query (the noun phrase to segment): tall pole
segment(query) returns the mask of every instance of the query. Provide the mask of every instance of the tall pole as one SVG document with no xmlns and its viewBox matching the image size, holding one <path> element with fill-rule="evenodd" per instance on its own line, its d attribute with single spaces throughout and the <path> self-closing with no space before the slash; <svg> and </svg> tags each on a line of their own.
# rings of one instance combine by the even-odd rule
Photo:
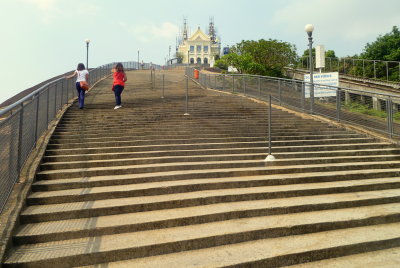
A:
<svg viewBox="0 0 400 268">
<path fill-rule="evenodd" d="M 84 41 L 86 42 L 87 52 L 86 68 L 88 71 L 89 69 L 88 63 L 88 59 L 89 55 L 88 57 L 89 53 L 89 45 L 90 41 L 91 40 L 87 39 Z"/>
<path fill-rule="evenodd" d="M 138 60 L 137 65 L 138 63 L 138 69 L 137 67 L 138 71 L 140 68 L 139 55 L 139 49 L 137 53 L 138 55 Z"/>
<path fill-rule="evenodd" d="M 188 67 L 189 65 L 189 49 L 188 51 Z"/>
<path fill-rule="evenodd" d="M 310 24 L 306 25 L 305 29 L 308 35 L 309 47 L 309 53 L 310 71 L 310 109 L 312 114 L 314 111 L 314 93 L 313 74 L 313 67 L 312 48 L 312 43 L 313 45 L 312 37 L 312 33 L 314 29 L 313 25 Z"/>
</svg>

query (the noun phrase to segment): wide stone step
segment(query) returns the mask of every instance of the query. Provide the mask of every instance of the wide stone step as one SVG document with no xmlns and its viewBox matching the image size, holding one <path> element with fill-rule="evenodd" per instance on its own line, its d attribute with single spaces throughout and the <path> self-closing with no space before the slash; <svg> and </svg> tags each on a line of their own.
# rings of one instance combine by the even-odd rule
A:
<svg viewBox="0 0 400 268">
<path fill-rule="evenodd" d="M 349 265 L 340 266 L 341 262 L 336 263 L 333 258 L 325 261 L 332 261 L 332 266 L 310 266 L 311 267 L 370 267 L 376 262 L 371 262 L 371 259 L 363 259 L 360 263 L 365 263 L 365 266 L 352 261 L 355 255 L 357 261 L 365 255 L 359 253 L 372 252 L 366 256 L 373 255 L 372 259 L 381 260 L 386 254 L 389 258 L 382 263 L 377 262 L 375 267 L 398 267 L 389 265 L 398 263 L 399 242 L 398 229 L 394 233 L 390 232 L 396 229 L 399 224 L 395 223 L 387 225 L 381 225 L 340 230 L 328 231 L 291 237 L 285 237 L 247 242 L 204 249 L 186 251 L 164 255 L 157 255 L 145 258 L 139 258 L 125 257 L 131 259 L 124 261 L 116 261 L 87 266 L 85 268 L 106 266 L 111 268 L 116 267 L 133 267 L 137 268 L 146 267 L 188 267 L 278 267 L 306 262 L 317 261 L 329 257 L 337 257 L 348 256 Z M 312 263 L 302 265 L 292 267 L 309 267 Z M 370 237 L 364 234 L 373 232 Z"/>
<path fill-rule="evenodd" d="M 226 143 L 210 143 L 188 144 L 176 144 L 139 146 L 110 147 L 88 148 L 62 149 L 52 149 L 46 150 L 46 155 L 94 154 L 98 153 L 121 152 L 135 152 L 175 150 L 193 150 L 242 148 L 244 149 L 254 147 L 268 147 L 268 142 L 234 142 L 230 143 Z M 389 143 L 374 143 L 370 140 L 366 139 L 360 139 L 358 143 L 352 142 L 348 139 L 338 139 L 334 140 L 330 140 L 325 143 L 321 140 L 311 141 L 305 141 L 301 143 L 298 141 L 288 142 L 272 141 L 273 152 L 292 151 L 311 151 L 326 150 L 337 147 L 341 148 L 346 147 L 350 149 L 356 149 L 364 147 L 374 148 L 381 147 L 393 147 L 393 145 Z"/>
<path fill-rule="evenodd" d="M 36 222 L 90 217 L 147 211 L 197 206 L 220 203 L 256 200 L 264 200 L 288 197 L 329 194 L 351 192 L 368 191 L 376 187 L 377 197 L 381 192 L 390 194 L 394 192 L 398 193 L 398 182 L 389 181 L 386 184 L 384 179 L 380 185 L 373 185 L 373 182 L 364 181 L 357 184 L 357 181 L 344 183 L 339 186 L 335 183 L 314 183 L 312 188 L 305 184 L 297 185 L 295 189 L 290 189 L 288 185 L 278 186 L 254 187 L 244 188 L 201 191 L 184 193 L 178 193 L 159 195 L 118 198 L 112 199 L 112 196 L 108 196 L 109 199 L 96 200 L 54 204 L 36 205 L 32 205 L 28 207 L 21 213 L 20 218 L 22 223 L 31 223 Z M 383 198 L 376 202 L 392 202 L 400 200 L 400 196 L 391 196 L 388 198 Z M 281 192 L 271 192 L 275 189 L 281 189 Z M 328 186 L 337 185 L 333 189 L 329 189 Z"/>
<path fill-rule="evenodd" d="M 400 175 L 400 169 L 368 169 L 366 170 L 356 170 L 334 171 L 306 173 L 268 175 L 254 172 L 253 176 L 249 175 L 247 170 L 236 170 L 235 172 L 227 171 L 206 172 L 202 171 L 166 172 L 143 174 L 114 175 L 112 176 L 98 176 L 94 177 L 65 179 L 43 180 L 34 182 L 32 186 L 32 190 L 37 192 L 42 191 L 54 191 L 72 189 L 110 186 L 146 183 L 155 183 L 153 182 L 163 183 L 171 181 L 177 181 L 174 183 L 179 183 L 179 181 L 192 181 L 199 180 L 199 184 L 208 182 L 218 184 L 225 185 L 227 181 L 231 183 L 248 180 L 252 182 L 254 186 L 280 185 L 301 183 L 318 182 L 325 182 L 347 180 L 385 178 L 396 177 Z"/>
<path fill-rule="evenodd" d="M 220 159 L 228 156 L 241 159 L 246 156 L 257 157 L 257 159 L 263 159 L 267 156 L 265 148 L 261 147 L 260 148 L 236 149 L 232 149 L 226 150 L 222 149 L 218 150 L 198 150 L 194 151 L 190 150 L 176 151 L 158 151 L 145 153 L 141 152 L 137 153 L 134 152 L 130 153 L 128 152 L 100 154 L 65 155 L 45 156 L 43 158 L 43 162 L 47 164 L 58 162 L 90 161 L 101 160 L 105 158 L 109 159 L 107 160 L 132 158 L 145 160 L 150 159 L 157 159 L 161 161 L 168 161 L 163 159 L 169 159 L 172 161 L 184 161 L 192 159 L 206 159 L 214 157 Z M 278 159 L 299 158 L 306 155 L 310 157 L 323 157 L 346 156 L 382 155 L 394 155 L 400 154 L 400 149 L 394 148 L 376 149 L 341 150 L 321 151 L 311 151 L 306 153 L 302 152 L 273 152 L 274 156 Z"/>
<path fill-rule="evenodd" d="M 303 264 L 293 265 L 289 268 L 318 268 L 322 267 L 327 268 L 337 268 L 342 267 L 351 268 L 370 267 L 389 268 L 400 267 L 400 247 L 390 248 L 381 250 L 377 250 L 369 252 L 349 255 L 342 257 L 332 258 L 319 261 L 312 262 L 308 262 Z M 122 265 L 123 262 L 118 263 L 116 262 L 107 264 L 107 267 L 113 267 L 113 264 L 118 265 Z M 140 267 L 139 265 L 134 267 Z"/>
<path fill-rule="evenodd" d="M 253 175 L 270 174 L 285 174 L 311 172 L 351 170 L 370 169 L 387 169 L 400 167 L 400 161 L 355 162 L 314 164 L 283 166 L 274 166 L 273 162 L 269 163 L 262 160 L 257 161 L 250 160 L 246 161 L 227 161 L 205 162 L 193 162 L 170 164 L 137 165 L 125 166 L 98 167 L 90 168 L 81 168 L 57 170 L 51 170 L 41 171 L 37 173 L 36 178 L 40 180 L 64 179 L 71 178 L 86 178 L 96 176 L 107 176 L 133 174 L 148 173 L 176 171 L 195 171 L 195 170 L 207 172 L 217 171 L 224 172 L 229 171 L 246 176 Z"/>
<path fill-rule="evenodd" d="M 85 134 L 83 137 L 81 134 L 73 133 L 54 133 L 51 139 L 65 141 L 63 140 L 72 141 L 83 140 L 102 139 L 115 138 L 115 135 L 120 134 L 118 135 L 122 137 L 127 135 L 130 137 L 153 139 L 169 137 L 177 137 L 184 138 L 200 136 L 200 137 L 215 136 L 220 136 L 229 137 L 233 135 L 237 136 L 237 131 L 230 130 L 224 130 L 224 134 L 219 131 L 209 131 L 206 133 L 202 133 L 194 132 L 190 130 L 167 130 L 163 129 L 162 134 L 158 132 L 141 131 L 141 132 L 131 130 L 123 132 L 125 133 L 108 131 L 108 132 L 100 134 L 92 133 L 94 134 Z M 306 137 L 316 135 L 332 135 L 351 134 L 351 132 L 343 130 L 320 130 L 316 130 L 304 131 L 299 130 L 292 132 L 283 131 L 279 132 L 275 131 L 272 133 L 272 137 L 289 136 L 287 137 L 295 136 L 293 137 L 302 136 Z M 249 133 L 245 136 L 257 136 L 259 137 L 266 136 L 266 131 L 254 129 Z M 244 131 L 240 131 L 242 135 L 245 134 Z"/>
<path fill-rule="evenodd" d="M 69 169 L 84 168 L 103 167 L 140 165 L 174 163 L 197 162 L 203 161 L 206 162 L 214 162 L 221 161 L 219 162 L 234 161 L 234 162 L 241 161 L 247 161 L 264 159 L 266 155 L 262 155 L 224 155 L 207 157 L 200 157 L 164 158 L 142 159 L 144 158 L 126 159 L 110 160 L 104 157 L 105 160 L 100 160 L 81 162 L 83 161 L 69 162 L 45 163 L 40 166 L 40 170 L 48 170 Z M 342 156 L 320 157 L 314 158 L 307 155 L 302 155 L 306 158 L 276 159 L 272 165 L 303 165 L 307 164 L 330 163 L 361 162 L 384 161 L 391 161 L 400 160 L 400 155 L 382 155 L 356 156 L 358 157 L 350 156 Z"/>
<path fill-rule="evenodd" d="M 199 139 L 210 140 L 217 139 L 232 138 L 232 136 L 223 134 L 217 135 L 218 134 L 211 135 L 213 134 L 207 135 L 191 134 L 189 135 L 173 135 L 169 136 L 161 135 L 136 136 L 124 135 L 118 137 L 118 141 L 139 141 L 168 140 Z M 349 138 L 359 138 L 364 137 L 360 134 L 352 133 L 337 133 L 339 134 L 328 133 L 324 135 L 318 135 L 310 133 L 309 135 L 295 135 L 295 133 L 292 135 L 271 135 L 272 139 L 276 141 L 281 140 L 305 140 L 309 139 L 313 140 L 318 139 Z M 63 138 L 65 139 L 53 138 L 50 140 L 50 144 L 72 144 L 77 143 L 108 142 L 112 140 L 116 140 L 114 136 L 108 137 L 90 138 L 86 138 L 81 136 L 80 138 L 70 138 L 72 139 Z M 264 135 L 255 136 L 237 137 L 240 139 L 266 139 L 265 132 Z"/>
<path fill-rule="evenodd" d="M 145 145 L 168 144 L 185 144 L 208 143 L 213 143 L 230 142 L 228 143 L 237 142 L 265 142 L 266 138 L 264 137 L 225 137 L 221 138 L 201 138 L 195 139 L 191 138 L 181 139 L 170 139 L 146 140 L 140 140 L 134 139 L 122 141 L 119 137 L 117 141 L 115 139 L 101 142 L 65 143 L 61 143 L 57 144 L 55 143 L 51 143 L 46 147 L 49 149 L 58 149 L 81 148 L 86 148 L 109 147 L 120 147 L 128 146 Z"/>
<path fill-rule="evenodd" d="M 243 180 L 230 178 L 225 180 L 200 180 L 178 181 L 159 183 L 139 184 L 96 187 L 66 190 L 39 192 L 35 192 L 29 195 L 26 202 L 30 205 L 43 204 L 52 204 L 95 200 L 117 198 L 159 195 L 177 193 L 183 193 L 213 190 L 232 189 L 241 188 L 244 192 L 247 187 L 251 190 L 269 191 L 271 188 L 270 198 L 278 198 L 287 196 L 313 194 L 334 193 L 346 191 L 364 191 L 374 189 L 381 189 L 400 188 L 400 181 L 396 178 L 384 178 L 360 180 L 339 181 L 318 183 L 310 183 L 306 185 L 300 184 L 278 185 L 269 186 L 271 181 L 263 181 L 259 179 L 252 179 Z"/>
<path fill-rule="evenodd" d="M 38 243 L 92 236 L 104 235 L 147 230 L 158 229 L 220 221 L 243 218 L 257 217 L 261 216 L 286 214 L 330 209 L 329 213 L 339 213 L 343 211 L 354 210 L 363 215 L 367 215 L 371 219 L 371 214 L 379 212 L 389 219 L 393 213 L 400 213 L 400 203 L 386 203 L 382 205 L 378 205 L 362 206 L 362 202 L 367 202 L 369 192 L 359 192 L 355 200 L 355 194 L 344 193 L 346 194 L 323 195 L 300 197 L 293 197 L 289 199 L 261 200 L 214 204 L 201 206 L 171 209 L 132 213 L 95 217 L 36 223 L 22 225 L 14 237 L 14 242 L 17 244 Z M 322 202 L 321 199 L 325 197 L 329 197 Z M 371 200 L 372 204 L 378 200 Z M 282 221 L 286 220 L 284 215 Z"/>
<path fill-rule="evenodd" d="M 312 259 L 320 255 L 323 250 L 334 256 L 336 251 L 344 255 L 345 249 L 350 253 L 365 252 L 367 244 L 370 250 L 400 246 L 400 231 L 399 212 L 393 209 L 387 224 L 381 224 L 385 216 L 379 211 L 366 216 L 367 210 L 361 210 L 365 213 L 358 213 L 358 209 L 350 209 L 341 213 L 329 213 L 333 211 L 310 212 L 303 214 L 284 215 L 280 217 L 268 216 L 232 220 L 169 228 L 167 232 L 163 229 L 159 230 L 142 231 L 118 234 L 89 237 L 52 242 L 23 245 L 15 247 L 5 262 L 6 266 L 27 264 L 41 266 L 48 264 L 64 267 L 78 265 L 95 264 L 95 263 L 146 257 L 162 254 L 207 248 L 210 254 L 218 250 L 218 246 L 233 245 L 224 249 L 230 252 L 240 246 L 240 260 L 233 258 L 227 258 L 223 263 L 233 263 L 234 259 L 240 263 L 250 263 L 245 259 L 248 254 L 252 254 L 252 263 L 266 262 L 278 257 L 280 264 L 294 264 L 300 255 L 308 256 Z M 245 250 L 249 245 L 253 249 L 245 254 Z"/>
</svg>

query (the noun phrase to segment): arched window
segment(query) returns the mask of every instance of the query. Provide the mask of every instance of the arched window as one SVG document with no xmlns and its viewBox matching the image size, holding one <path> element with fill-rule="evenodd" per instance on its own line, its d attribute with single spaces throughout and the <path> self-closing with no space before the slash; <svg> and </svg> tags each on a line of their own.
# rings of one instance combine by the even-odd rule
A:
<svg viewBox="0 0 400 268">
<path fill-rule="evenodd" d="M 199 56 L 197 59 L 197 64 L 201 64 L 201 58 Z"/>
<path fill-rule="evenodd" d="M 190 64 L 194 64 L 194 58 L 190 58 Z"/>
<path fill-rule="evenodd" d="M 203 60 L 204 64 L 208 64 L 208 58 L 204 58 L 204 62 Z"/>
</svg>

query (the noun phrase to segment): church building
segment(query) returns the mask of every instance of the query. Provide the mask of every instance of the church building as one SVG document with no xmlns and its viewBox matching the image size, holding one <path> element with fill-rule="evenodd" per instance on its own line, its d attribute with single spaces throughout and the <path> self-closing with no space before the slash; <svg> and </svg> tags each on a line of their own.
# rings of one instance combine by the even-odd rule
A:
<svg viewBox="0 0 400 268">
<path fill-rule="evenodd" d="M 188 35 L 187 27 L 185 22 L 182 36 L 181 41 L 178 47 L 178 53 L 183 57 L 182 63 L 199 64 L 211 64 L 211 67 L 215 61 L 215 57 L 220 55 L 220 43 L 215 33 L 214 24 L 211 20 L 209 28 L 209 35 L 205 34 L 199 27 L 189 38 Z"/>
</svg>

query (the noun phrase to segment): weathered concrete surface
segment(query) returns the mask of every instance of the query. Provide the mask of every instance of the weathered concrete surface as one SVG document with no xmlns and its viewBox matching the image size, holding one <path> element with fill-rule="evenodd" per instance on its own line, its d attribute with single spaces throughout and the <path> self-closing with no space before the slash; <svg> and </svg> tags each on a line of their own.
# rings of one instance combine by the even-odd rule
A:
<svg viewBox="0 0 400 268">
<path fill-rule="evenodd" d="M 293 113 L 275 106 L 272 113 L 273 153 L 277 158 L 276 162 L 266 164 L 263 160 L 266 156 L 267 109 L 264 103 L 251 101 L 240 96 L 202 89 L 190 82 L 189 116 L 185 116 L 185 79 L 182 71 L 164 71 L 166 81 L 165 98 L 161 98 L 160 80 L 156 81 L 157 88 L 150 87 L 150 73 L 142 71 L 129 73 L 127 86 L 122 95 L 123 107 L 115 111 L 110 79 L 102 81 L 88 94 L 84 111 L 74 106 L 67 111 L 52 135 L 23 210 L 13 237 L 15 243 L 7 255 L 4 266 L 39 267 L 65 267 L 91 265 L 98 267 L 206 267 L 237 266 L 273 267 L 296 264 L 311 265 L 321 260 L 329 265 L 336 263 L 366 265 L 368 260 L 355 254 L 375 254 L 369 264 L 375 264 L 385 256 L 387 264 L 397 264 L 396 247 L 400 247 L 400 150 L 393 143 Z"/>
</svg>

